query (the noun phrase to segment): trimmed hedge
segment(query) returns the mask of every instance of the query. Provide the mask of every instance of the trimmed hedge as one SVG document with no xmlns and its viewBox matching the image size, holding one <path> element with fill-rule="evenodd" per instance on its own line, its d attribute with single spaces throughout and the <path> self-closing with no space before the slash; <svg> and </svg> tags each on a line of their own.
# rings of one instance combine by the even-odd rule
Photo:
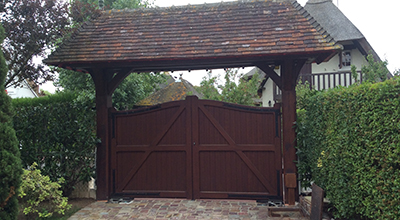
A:
<svg viewBox="0 0 400 220">
<path fill-rule="evenodd" d="M 400 77 L 380 83 L 355 85 L 348 88 L 339 88 L 322 92 L 311 91 L 303 96 L 299 101 L 301 108 L 298 112 L 297 130 L 298 136 L 298 150 L 299 162 L 298 167 L 303 186 L 308 186 L 311 180 L 324 189 L 328 197 L 336 209 L 335 213 L 336 217 L 349 218 L 391 219 L 400 219 Z"/>
<path fill-rule="evenodd" d="M 66 92 L 61 92 L 54 95 L 34 99 L 26 98 L 13 100 L 13 104 L 15 109 L 14 124 L 20 148 L 23 166 L 27 168 L 36 161 L 43 174 L 49 176 L 53 182 L 57 182 L 61 177 L 65 179 L 62 189 L 64 196 L 69 196 L 77 182 L 84 181 L 89 181 L 94 174 L 95 147 L 98 140 L 95 133 L 95 114 L 93 98 Z"/>
</svg>

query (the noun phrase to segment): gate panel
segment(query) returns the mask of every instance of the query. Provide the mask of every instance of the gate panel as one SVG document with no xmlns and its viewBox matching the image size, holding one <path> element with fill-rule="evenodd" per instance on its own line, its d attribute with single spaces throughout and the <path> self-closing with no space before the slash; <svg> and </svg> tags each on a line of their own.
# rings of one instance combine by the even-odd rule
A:
<svg viewBox="0 0 400 220">
<path fill-rule="evenodd" d="M 249 107 L 207 100 L 199 100 L 194 97 L 189 97 L 184 101 L 172 102 L 153 107 L 123 112 L 112 113 L 112 125 L 111 170 L 113 194 L 118 195 L 137 197 L 166 197 L 195 199 L 202 198 L 277 199 L 282 198 L 281 175 L 281 168 L 282 164 L 280 138 L 280 108 L 267 108 Z"/>
<path fill-rule="evenodd" d="M 248 107 L 212 101 L 196 100 L 192 110 L 193 118 L 193 139 L 195 144 L 193 148 L 194 178 L 194 198 L 242 198 L 253 199 L 282 198 L 281 177 L 280 117 L 279 108 L 266 108 Z"/>
<path fill-rule="evenodd" d="M 187 106 L 190 103 L 183 101 L 179 101 L 148 108 L 125 112 L 120 112 L 114 113 L 113 118 L 112 168 L 113 176 L 113 191 L 114 195 L 120 195 L 138 197 L 175 197 L 192 198 L 191 140 L 190 121 L 191 118 L 190 111 Z"/>
</svg>

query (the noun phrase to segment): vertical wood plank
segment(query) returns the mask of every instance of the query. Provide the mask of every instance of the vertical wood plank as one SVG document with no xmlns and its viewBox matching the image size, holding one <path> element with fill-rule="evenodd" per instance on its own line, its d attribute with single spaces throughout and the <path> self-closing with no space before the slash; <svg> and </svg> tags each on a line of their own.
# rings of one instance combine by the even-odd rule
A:
<svg viewBox="0 0 400 220">
<path fill-rule="evenodd" d="M 275 117 L 277 117 L 277 126 L 279 133 L 278 131 L 278 136 L 275 137 L 275 159 L 276 157 L 275 166 L 276 170 L 278 171 L 277 180 L 278 193 L 279 195 L 283 195 L 284 185 L 283 187 L 282 175 L 283 171 L 282 166 L 282 158 L 283 158 L 281 146 L 282 142 L 282 134 L 281 130 L 282 128 L 282 124 L 280 123 L 282 120 L 282 116 L 275 112 Z M 282 109 L 281 108 L 281 104 L 279 103 L 275 103 L 274 108 Z"/>
<path fill-rule="evenodd" d="M 191 135 L 192 137 L 191 142 L 192 150 L 191 148 L 192 156 L 192 177 L 193 175 L 192 182 L 192 191 L 193 199 L 197 199 L 200 198 L 200 167 L 199 162 L 200 158 L 199 145 L 200 147 L 199 128 L 199 104 L 200 104 L 198 99 L 193 100 L 190 107 L 192 120 L 191 118 Z M 208 131 L 204 131 L 202 132 L 206 132 Z"/>
<path fill-rule="evenodd" d="M 187 199 L 191 199 L 192 201 L 194 198 L 193 185 L 193 175 L 194 177 L 193 170 L 194 172 L 193 165 L 193 151 L 194 143 L 196 140 L 192 138 L 192 133 L 193 125 L 192 127 L 193 115 L 192 117 L 193 106 L 197 105 L 198 98 L 195 96 L 187 96 L 186 99 L 185 103 L 186 113 L 186 130 L 187 128 L 186 143 L 186 175 Z"/>
<path fill-rule="evenodd" d="M 284 169 L 284 173 L 285 177 L 289 175 L 297 175 L 297 168 L 295 162 L 297 159 L 295 146 L 296 138 L 294 124 L 296 120 L 296 90 L 295 92 L 296 81 L 301 68 L 300 65 L 303 66 L 304 62 L 297 62 L 297 67 L 294 60 L 287 59 L 283 61 L 281 68 L 282 92 L 283 135 L 283 151 Z M 297 181 L 293 181 L 290 177 L 291 182 L 285 182 L 285 203 L 287 203 L 294 206 L 295 202 L 298 189 Z"/>
</svg>

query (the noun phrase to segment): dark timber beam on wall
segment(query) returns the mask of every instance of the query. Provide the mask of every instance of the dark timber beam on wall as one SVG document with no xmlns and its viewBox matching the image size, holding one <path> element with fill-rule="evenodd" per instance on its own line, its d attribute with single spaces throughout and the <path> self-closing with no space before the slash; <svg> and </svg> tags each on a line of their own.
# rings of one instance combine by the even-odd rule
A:
<svg viewBox="0 0 400 220">
<path fill-rule="evenodd" d="M 90 73 L 94 82 L 95 86 L 96 94 L 96 109 L 97 113 L 96 117 L 97 121 L 97 136 L 101 139 L 101 143 L 97 144 L 96 159 L 96 186 L 97 184 L 96 199 L 99 200 L 104 200 L 109 199 L 110 191 L 111 190 L 109 164 L 110 163 L 109 156 L 109 136 L 108 134 L 110 130 L 109 125 L 109 110 L 112 106 L 112 102 L 111 95 L 108 91 L 108 87 L 109 83 L 112 78 L 112 74 L 107 74 L 104 69 L 93 69 Z"/>
<path fill-rule="evenodd" d="M 295 88 L 297 79 L 301 69 L 305 62 L 305 60 L 292 60 L 284 60 L 281 64 L 281 83 L 282 97 L 283 139 L 283 158 L 284 164 L 285 198 L 284 202 L 290 205 L 294 205 L 298 197 L 297 173 L 297 169 L 295 161 L 297 161 L 296 151 L 295 147 L 296 141 L 296 135 L 294 126 L 296 119 L 296 93 Z"/>
</svg>

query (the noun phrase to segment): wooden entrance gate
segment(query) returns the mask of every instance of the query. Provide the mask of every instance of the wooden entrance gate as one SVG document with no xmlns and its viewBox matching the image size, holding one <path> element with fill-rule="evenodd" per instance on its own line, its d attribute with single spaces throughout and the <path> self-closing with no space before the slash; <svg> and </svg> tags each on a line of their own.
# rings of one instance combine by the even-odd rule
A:
<svg viewBox="0 0 400 220">
<path fill-rule="evenodd" d="M 186 100 L 167 103 L 147 108 L 124 112 L 112 112 L 111 162 L 112 182 L 111 187 L 114 195 L 118 195 L 138 197 L 166 197 L 196 199 L 201 198 L 232 198 L 255 199 L 282 199 L 282 170 L 280 114 L 280 107 L 268 108 L 250 107 L 207 100 L 199 100 L 195 97 L 187 97 Z"/>
</svg>

